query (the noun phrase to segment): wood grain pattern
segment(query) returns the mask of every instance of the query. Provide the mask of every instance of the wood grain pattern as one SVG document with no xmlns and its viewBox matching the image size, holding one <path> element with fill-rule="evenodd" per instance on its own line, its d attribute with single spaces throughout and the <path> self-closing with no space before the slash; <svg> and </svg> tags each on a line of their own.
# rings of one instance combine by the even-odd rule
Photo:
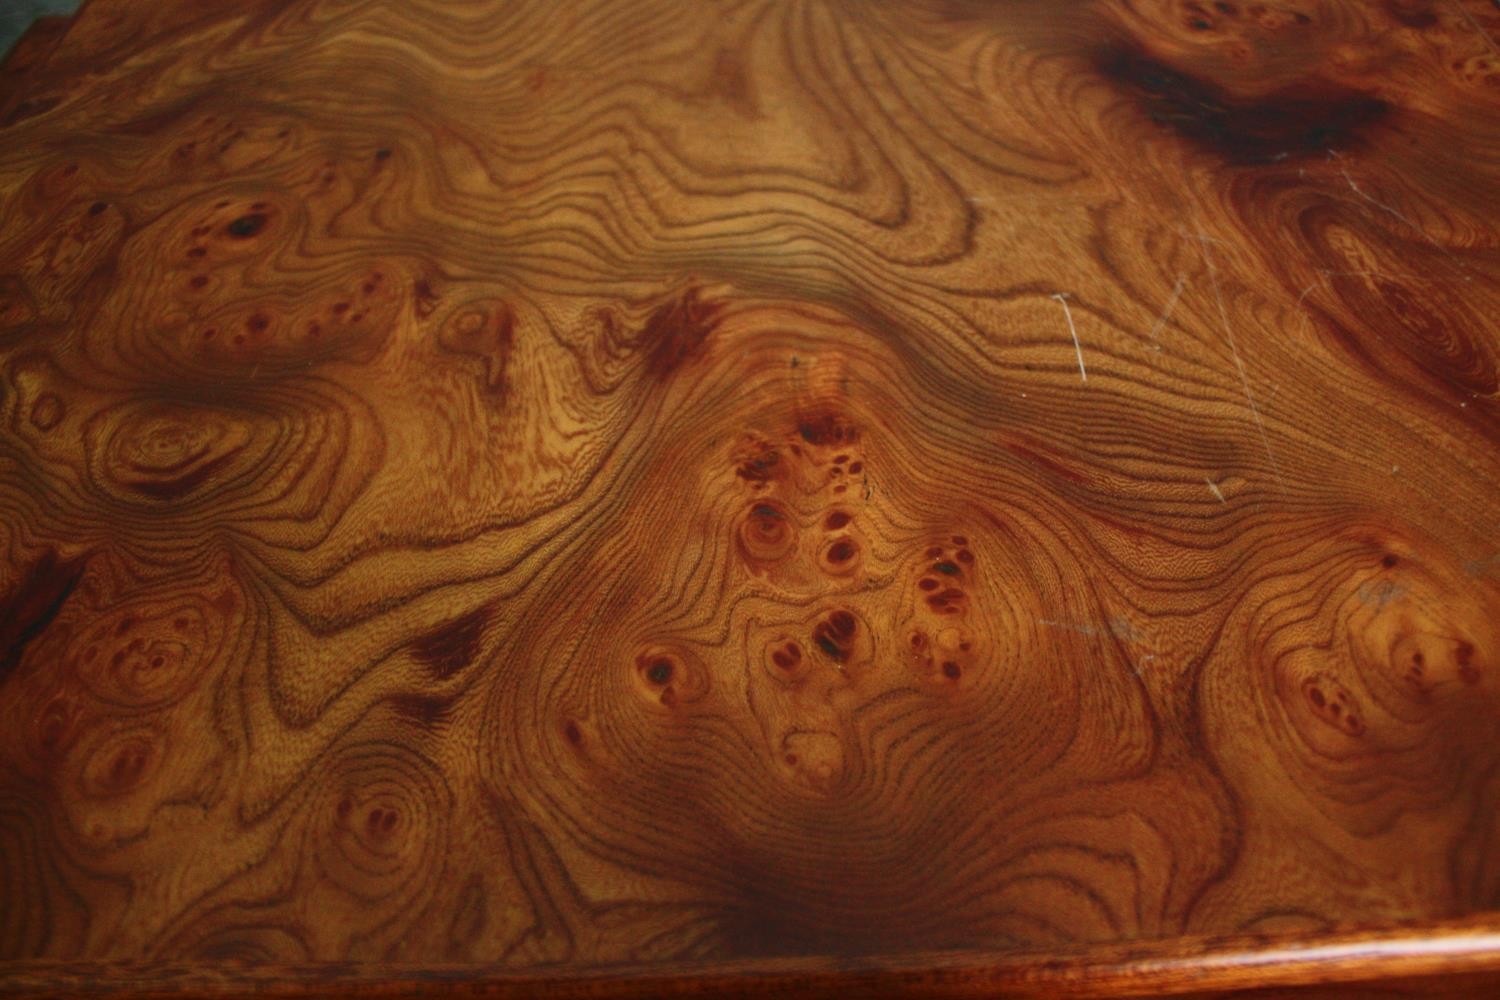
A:
<svg viewBox="0 0 1500 1000">
<path fill-rule="evenodd" d="M 443 994 L 460 996 L 657 997 L 745 996 L 858 997 L 1003 997 L 1018 998 L 1168 996 L 1206 1000 L 1228 996 L 1251 998 L 1487 996 L 1500 982 L 1500 941 L 1492 919 L 1466 919 L 1375 931 L 1317 933 L 1279 941 L 1274 935 L 1249 935 L 1056 948 L 1043 952 L 980 952 L 653 963 L 647 966 L 518 970 L 501 966 L 466 964 L 319 963 L 242 965 L 204 962 L 104 963 L 25 961 L 11 964 L 8 984 L 27 995 L 168 997 L 188 994 L 222 997 L 362 995 L 386 998 Z"/>
<path fill-rule="evenodd" d="M 91 0 L 74 20 L 11 57 L 0 94 L 0 955 L 15 972 L 62 962 L 462 965 L 514 973 L 953 952 L 1027 955 L 1209 935 L 1323 936 L 1350 927 L 1474 916 L 1500 910 L 1500 464 L 1496 361 L 1500 290 L 1500 10 L 1479 1 L 795 0 L 480 2 Z"/>
</svg>

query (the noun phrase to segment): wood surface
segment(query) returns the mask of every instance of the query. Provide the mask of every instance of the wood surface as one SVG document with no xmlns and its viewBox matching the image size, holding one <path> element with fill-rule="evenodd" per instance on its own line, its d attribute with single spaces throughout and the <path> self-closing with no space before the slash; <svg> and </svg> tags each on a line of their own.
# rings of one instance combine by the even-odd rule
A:
<svg viewBox="0 0 1500 1000">
<path fill-rule="evenodd" d="M 883 968 L 923 983 L 919 956 L 971 952 L 934 991 L 1020 990 L 1041 956 L 1189 954 L 1206 967 L 1235 952 L 1174 941 L 1317 941 L 1353 928 L 1408 925 L 1402 948 L 1349 951 L 1383 977 L 1432 944 L 1410 975 L 1494 973 L 1500 916 L 1500 385 L 1500 6 L 1478 0 L 561 0 L 95 1 L 24 40 L 0 71 L 0 991 L 82 988 L 57 970 L 118 969 L 121 988 L 270 988 L 211 979 L 246 962 L 294 979 L 322 962 L 352 990 L 421 967 L 591 991 L 696 988 L 846 987 Z M 1148 983 L 1143 992 L 1325 983 L 1305 955 L 1286 980 L 1226 958 L 1227 979 Z"/>
<path fill-rule="evenodd" d="M 978 952 L 651 963 L 620 967 L 516 969 L 493 965 L 452 963 L 415 966 L 384 962 L 265 963 L 20 961 L 10 963 L 0 993 L 78 997 L 316 997 L 330 994 L 390 998 L 432 994 L 518 998 L 537 996 L 642 998 L 725 996 L 1005 998 L 1085 998 L 1167 996 L 1189 1000 L 1236 997 L 1245 1000 L 1332 998 L 1472 997 L 1493 995 L 1500 984 L 1500 934 L 1489 916 L 1373 931 L 1318 932 L 1291 940 L 1268 935 L 1164 939 L 1150 942 L 1053 948 L 1045 952 Z"/>
</svg>

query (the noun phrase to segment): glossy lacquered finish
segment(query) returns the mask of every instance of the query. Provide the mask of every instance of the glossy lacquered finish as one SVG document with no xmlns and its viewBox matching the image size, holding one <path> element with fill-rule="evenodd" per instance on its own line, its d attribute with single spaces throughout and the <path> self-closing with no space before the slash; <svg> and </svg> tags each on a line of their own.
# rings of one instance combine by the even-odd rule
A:
<svg viewBox="0 0 1500 1000">
<path fill-rule="evenodd" d="M 1500 963 L 1500 577 L 1496 347 L 1500 309 L 1500 10 L 1482 1 L 814 0 L 452 2 L 91 0 L 72 21 L 43 23 L 0 77 L 0 991 L 364 993 L 619 994 L 1217 995 L 1239 989 L 1473 993 Z"/>
<path fill-rule="evenodd" d="M 1165 996 L 1203 1000 L 1214 997 L 1271 998 L 1485 996 L 1500 988 L 1500 934 L 1489 919 L 1431 922 L 1412 928 L 1290 936 L 1241 936 L 1053 949 L 1045 953 L 935 953 L 842 958 L 828 957 L 668 962 L 619 967 L 525 970 L 475 963 L 404 965 L 393 963 L 232 963 L 199 962 L 111 963 L 31 961 L 13 963 L 0 993 L 91 997 L 201 995 L 219 997 L 356 995 L 386 998 L 431 995 L 507 997 L 686 997 L 725 996 L 1015 998 Z"/>
</svg>

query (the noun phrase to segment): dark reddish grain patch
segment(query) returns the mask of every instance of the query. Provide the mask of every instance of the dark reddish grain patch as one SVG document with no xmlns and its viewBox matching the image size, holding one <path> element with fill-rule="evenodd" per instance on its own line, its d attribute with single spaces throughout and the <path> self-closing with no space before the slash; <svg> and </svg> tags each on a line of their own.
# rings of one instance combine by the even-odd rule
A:
<svg viewBox="0 0 1500 1000">
<path fill-rule="evenodd" d="M 697 288 L 689 288 L 678 297 L 653 311 L 642 328 L 639 341 L 644 353 L 646 370 L 660 378 L 668 375 L 697 353 L 718 323 L 724 304 L 702 302 Z"/>
<path fill-rule="evenodd" d="M 263 213 L 257 212 L 252 212 L 235 219 L 228 224 L 227 231 L 230 236 L 240 239 L 253 237 L 263 229 L 267 221 L 267 217 Z"/>
<path fill-rule="evenodd" d="M 1384 0 L 1383 6 L 1388 16 L 1405 27 L 1419 30 L 1429 28 L 1438 24 L 1439 20 L 1432 8 L 1431 0 Z"/>
<path fill-rule="evenodd" d="M 1050 473 L 1077 484 L 1085 484 L 1086 480 L 1083 475 L 1033 447 L 1012 441 L 1003 441 L 1004 447 L 1029 464 L 1042 468 Z"/>
<path fill-rule="evenodd" d="M 1326 81 L 1310 80 L 1253 99 L 1239 98 L 1214 81 L 1202 79 L 1167 65 L 1134 44 L 1119 42 L 1094 54 L 1095 70 L 1132 98 L 1148 118 L 1200 149 L 1232 165 L 1246 166 L 1317 157 L 1358 146 L 1365 134 L 1392 115 L 1392 105 L 1380 98 Z"/>
<path fill-rule="evenodd" d="M 425 728 L 435 728 L 446 722 L 451 704 L 448 700 L 416 694 L 399 694 L 391 697 L 390 701 L 395 710 L 402 716 L 409 719 Z"/>
<path fill-rule="evenodd" d="M 851 654 L 854 640 L 858 631 L 858 621 L 853 614 L 845 610 L 838 610 L 831 613 L 814 628 L 813 635 L 814 642 L 823 653 L 837 662 L 845 662 Z"/>
<path fill-rule="evenodd" d="M 838 446 L 857 442 L 859 438 L 858 430 L 834 412 L 822 412 L 806 416 L 799 421 L 797 431 L 805 442 L 819 446 Z"/>
<path fill-rule="evenodd" d="M 784 670 L 790 670 L 800 665 L 802 658 L 801 646 L 794 642 L 788 642 L 785 646 L 773 651 L 771 657 L 774 664 Z"/>
<path fill-rule="evenodd" d="M 775 468 L 780 462 L 780 454 L 774 450 L 768 448 L 759 450 L 745 458 L 736 465 L 736 473 L 738 477 L 754 483 L 766 483 L 773 477 Z"/>
<path fill-rule="evenodd" d="M 489 608 L 479 608 L 437 629 L 412 644 L 413 654 L 428 667 L 435 678 L 441 680 L 451 677 L 469 665 L 478 653 L 482 642 L 483 629 L 489 618 Z"/>
<path fill-rule="evenodd" d="M 21 573 L 10 593 L 0 599 L 0 685 L 4 682 L 19 663 L 28 644 L 43 632 L 58 614 L 81 579 L 85 568 L 85 559 L 64 560 L 55 550 L 48 549 Z"/>
</svg>

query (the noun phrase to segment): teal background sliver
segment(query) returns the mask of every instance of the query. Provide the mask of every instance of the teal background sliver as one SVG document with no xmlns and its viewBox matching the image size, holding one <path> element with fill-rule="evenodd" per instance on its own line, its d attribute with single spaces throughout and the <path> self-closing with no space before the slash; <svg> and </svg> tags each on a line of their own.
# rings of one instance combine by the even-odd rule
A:
<svg viewBox="0 0 1500 1000">
<path fill-rule="evenodd" d="M 27 29 L 37 18 L 48 15 L 64 15 L 74 13 L 80 5 L 80 0 L 0 0 L 0 59 L 4 56 Z"/>
</svg>

